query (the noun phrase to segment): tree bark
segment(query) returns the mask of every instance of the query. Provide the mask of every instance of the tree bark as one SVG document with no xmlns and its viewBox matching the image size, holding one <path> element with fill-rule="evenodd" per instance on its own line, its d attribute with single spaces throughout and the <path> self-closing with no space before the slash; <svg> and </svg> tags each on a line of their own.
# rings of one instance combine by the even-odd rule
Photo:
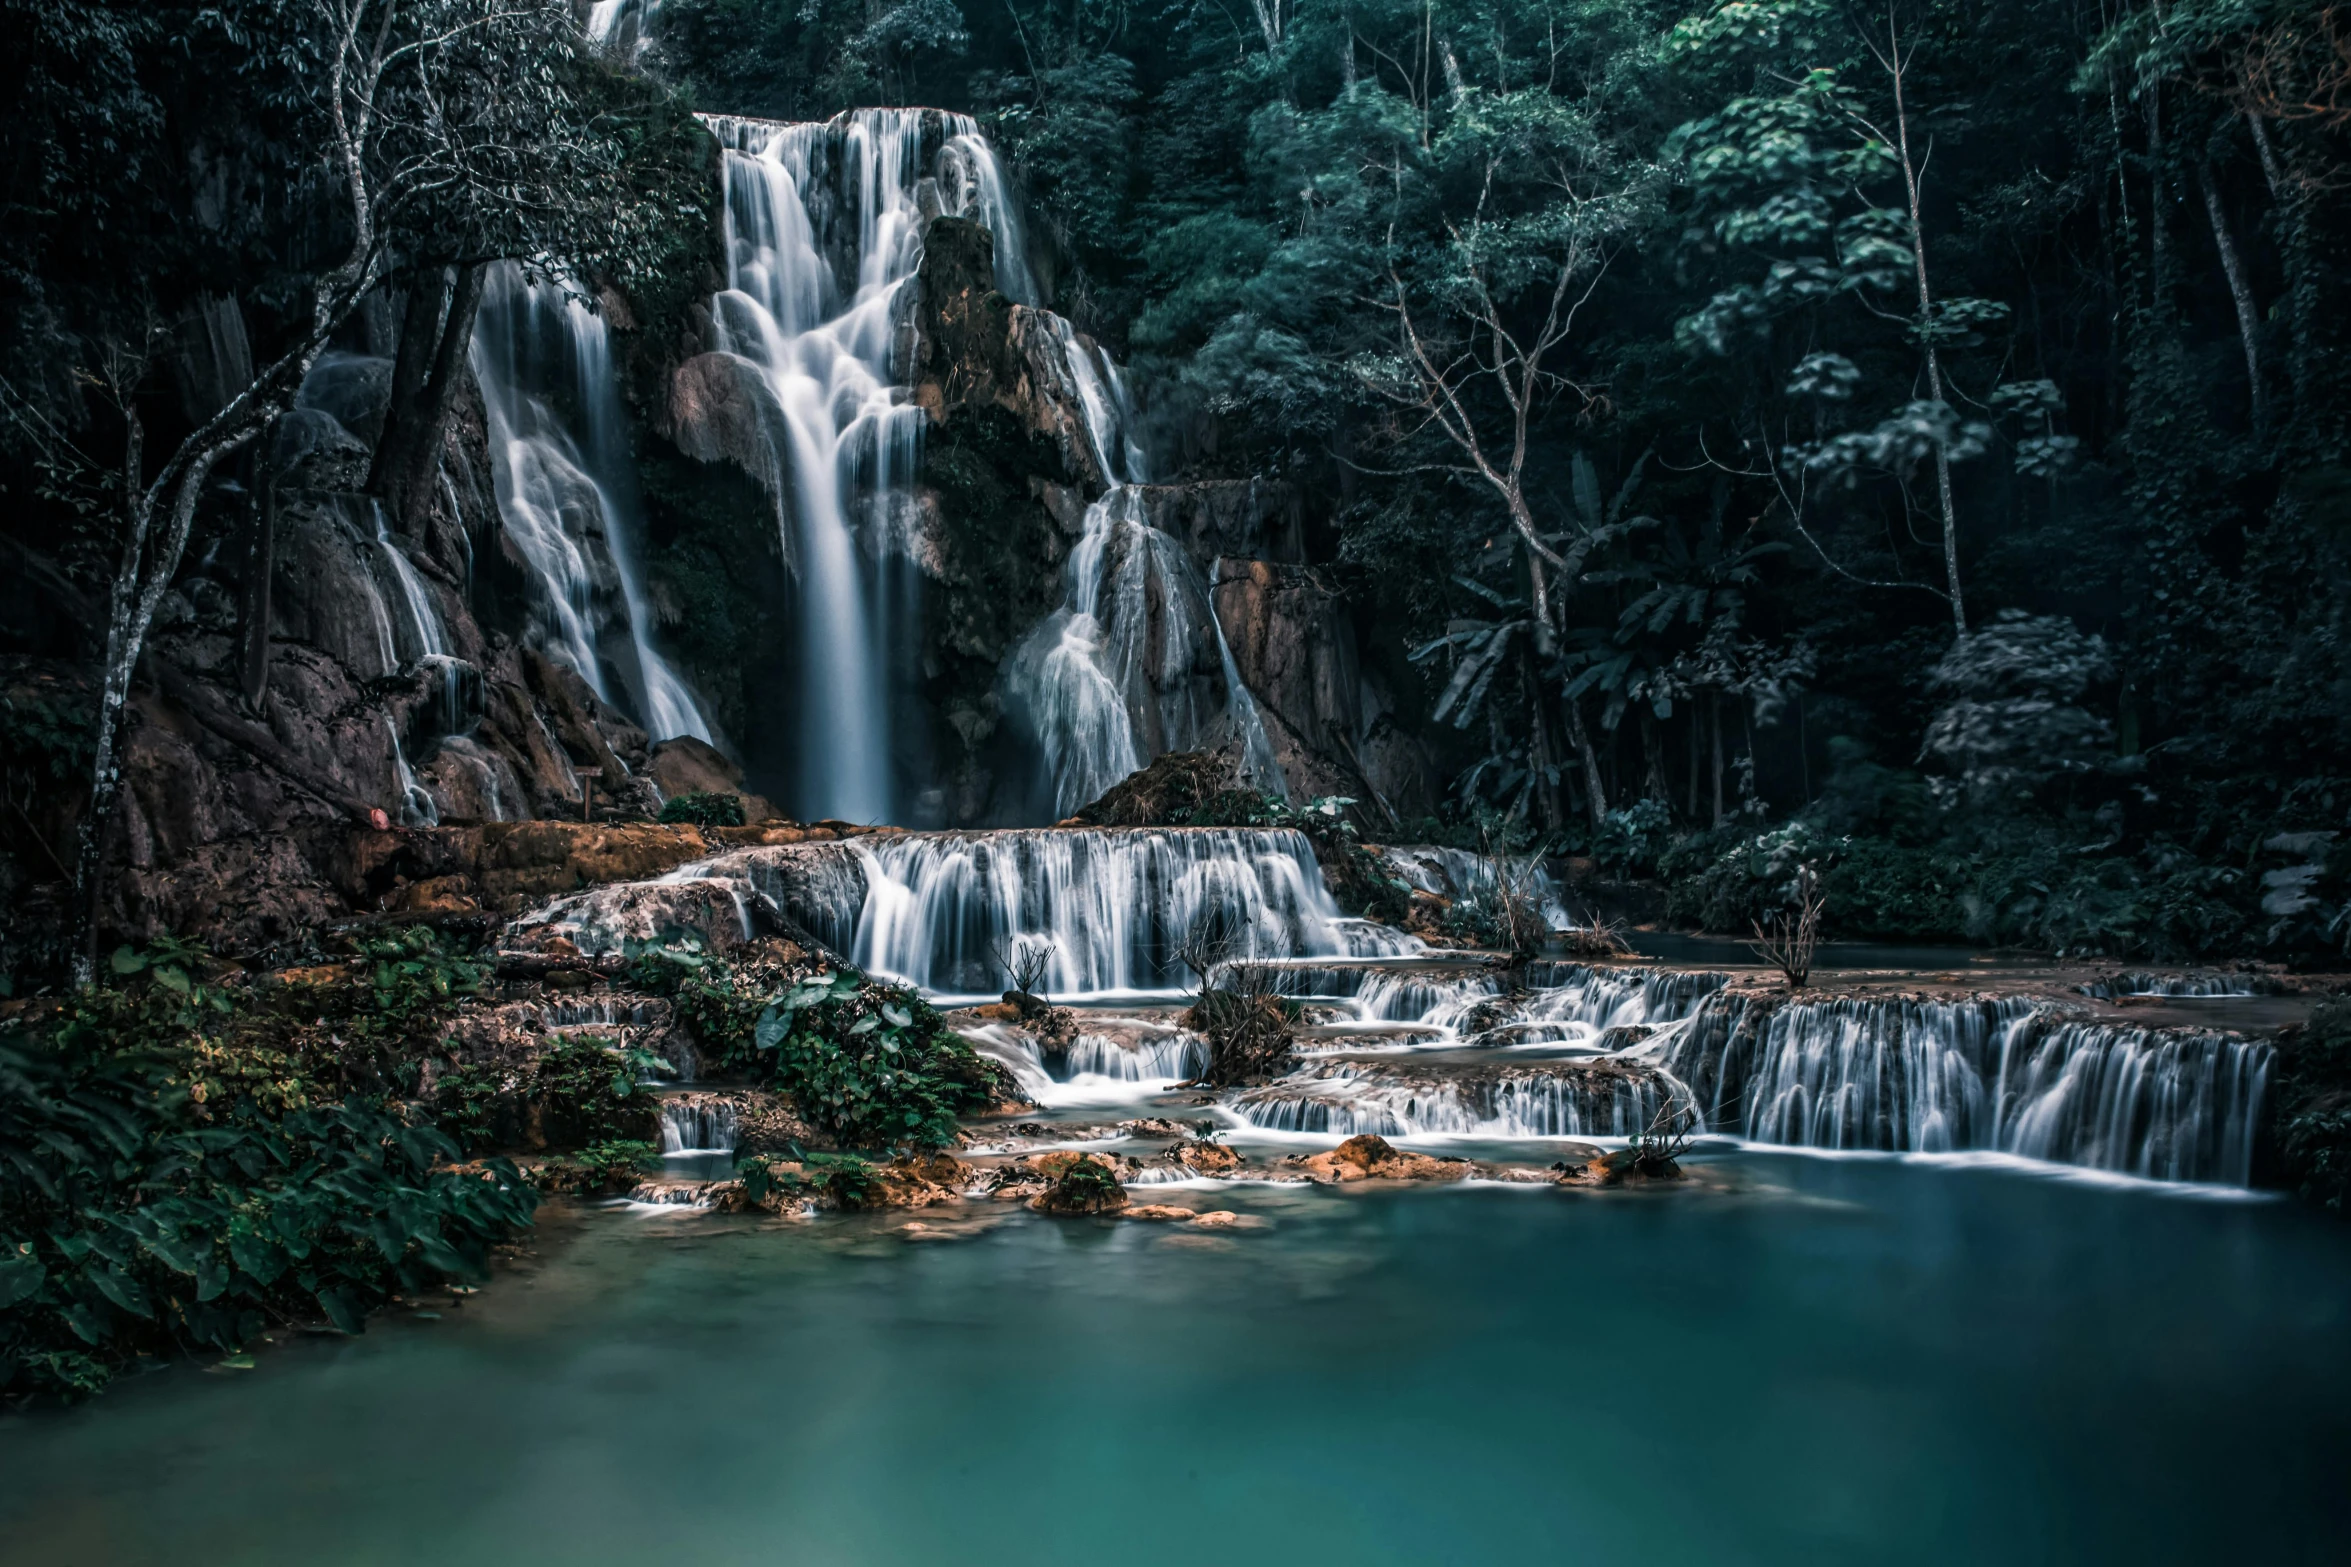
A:
<svg viewBox="0 0 2351 1567">
<path fill-rule="evenodd" d="M 2252 426 L 2257 438 L 2266 433 L 2267 413 L 2258 342 L 2259 320 L 2256 304 L 2216 184 L 2207 165 L 2199 161 L 2196 167 L 2197 181 L 2236 314 L 2247 369 Z"/>
<path fill-rule="evenodd" d="M 273 418 L 256 441 L 247 514 L 240 605 L 239 685 L 247 701 L 258 704 L 266 693 L 270 650 L 277 472 L 274 448 L 278 424 Z"/>
<path fill-rule="evenodd" d="M 1521 665 L 1529 711 L 1531 760 L 1535 771 L 1534 787 L 1537 804 L 1546 830 L 1555 831 L 1564 825 L 1565 813 L 1559 770 L 1542 699 L 1542 684 L 1531 667 Z"/>
<path fill-rule="evenodd" d="M 1724 782 L 1725 752 L 1722 725 L 1720 692 L 1710 695 L 1712 781 L 1712 825 L 1719 827 L 1724 819 Z"/>
<path fill-rule="evenodd" d="M 1576 747 L 1582 764 L 1590 821 L 1596 832 L 1601 826 L 1607 812 L 1606 793 L 1596 752 L 1581 714 L 1579 700 L 1568 696 L 1563 703 L 1570 742 Z"/>
<path fill-rule="evenodd" d="M 1939 405 L 1947 402 L 1937 348 L 1933 335 L 1932 298 L 1926 254 L 1920 181 L 1910 142 L 1905 86 L 1906 64 L 1889 16 L 1888 70 L 1892 83 L 1899 147 L 1912 232 L 1915 280 L 1921 332 L 1925 339 L 1925 361 L 1931 398 Z M 1948 449 L 1945 443 L 1937 442 L 1935 460 L 1948 596 L 1957 630 L 1964 636 L 1967 628 L 1958 557 L 1955 506 Z"/>
<path fill-rule="evenodd" d="M 487 265 L 478 263 L 458 270 L 453 283 L 439 268 L 412 287 L 393 375 L 392 396 L 368 480 L 368 489 L 383 501 L 394 529 L 414 537 L 422 514 L 434 493 L 435 477 L 454 397 L 485 286 Z"/>
</svg>

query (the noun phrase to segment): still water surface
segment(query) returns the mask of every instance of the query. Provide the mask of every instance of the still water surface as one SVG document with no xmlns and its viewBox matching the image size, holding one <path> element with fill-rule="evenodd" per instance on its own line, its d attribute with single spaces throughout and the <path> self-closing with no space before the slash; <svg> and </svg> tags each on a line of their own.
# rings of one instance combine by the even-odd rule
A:
<svg viewBox="0 0 2351 1567">
<path fill-rule="evenodd" d="M 298 1340 L 237 1375 L 179 1369 L 137 1380 L 81 1411 L 0 1419 L 0 1559 L 31 1564 L 761 1564 L 765 1567 L 893 1567 L 897 1564 L 1643 1564 L 2342 1562 L 2351 1551 L 2351 1228 L 2279 1202 L 2204 1199 L 1988 1169 L 1741 1153 L 1709 1166 L 1727 1190 L 1617 1196 L 1533 1189 L 1233 1190 L 1204 1194 L 1272 1221 L 1231 1236 L 987 1211 L 978 1225 L 916 1214 L 956 1239 L 908 1239 L 904 1214 L 787 1226 L 617 1209 L 550 1223 L 534 1261 L 435 1321 L 395 1316 L 357 1340 Z"/>
</svg>

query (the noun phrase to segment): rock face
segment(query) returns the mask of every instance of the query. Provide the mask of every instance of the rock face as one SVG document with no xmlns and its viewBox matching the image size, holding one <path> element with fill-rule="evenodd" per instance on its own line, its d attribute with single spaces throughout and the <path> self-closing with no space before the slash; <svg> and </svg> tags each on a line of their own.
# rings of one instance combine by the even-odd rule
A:
<svg viewBox="0 0 2351 1567">
<path fill-rule="evenodd" d="M 656 809 L 647 736 L 597 698 L 582 675 L 518 640 L 530 623 L 502 549 L 480 400 L 467 383 L 446 450 L 447 476 L 412 535 L 391 532 L 363 493 L 372 409 L 380 407 L 382 362 L 352 359 L 348 374 L 321 374 L 280 426 L 266 549 L 254 516 L 229 517 L 227 546 L 194 550 L 158 615 L 123 739 L 124 798 L 110 840 L 100 942 L 143 941 L 168 930 L 249 954 L 330 920 L 379 906 L 380 887 L 353 888 L 350 838 L 374 825 L 490 823 Z M 18 565 L 40 579 L 57 623 L 45 653 L 0 671 L 11 702 L 38 691 L 72 714 L 94 706 L 81 651 L 104 622 L 103 608 L 29 553 Z M 9 887 L 0 942 L 13 967 L 55 961 L 60 888 Z M 70 845 L 79 790 L 60 787 L 45 802 L 44 842 Z M 405 906 L 426 913 L 460 913 L 477 888 L 416 891 Z M 16 869 L 33 883 L 62 874 L 62 852 Z"/>
</svg>

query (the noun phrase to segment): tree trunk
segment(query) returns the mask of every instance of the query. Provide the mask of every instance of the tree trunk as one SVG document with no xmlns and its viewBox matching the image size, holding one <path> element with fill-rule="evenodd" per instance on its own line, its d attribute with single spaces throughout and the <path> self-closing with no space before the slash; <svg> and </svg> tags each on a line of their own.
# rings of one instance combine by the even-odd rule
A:
<svg viewBox="0 0 2351 1567">
<path fill-rule="evenodd" d="M 1712 781 L 1712 824 L 1717 827 L 1721 826 L 1725 815 L 1724 792 L 1724 776 L 1725 760 L 1720 693 L 1712 693 L 1710 697 Z"/>
<path fill-rule="evenodd" d="M 394 370 L 392 396 L 368 481 L 368 490 L 383 500 L 393 527 L 406 535 L 417 536 L 421 514 L 434 493 L 435 475 L 454 396 L 486 283 L 486 264 L 477 264 L 459 270 L 453 285 L 438 269 L 412 287 Z"/>
<path fill-rule="evenodd" d="M 1645 769 L 1644 796 L 1661 804 L 1670 803 L 1670 792 L 1666 771 L 1662 735 L 1653 710 L 1644 707 L 1639 717 Z"/>
<path fill-rule="evenodd" d="M 247 513 L 240 611 L 239 684 L 248 702 L 260 704 L 267 687 L 271 628 L 277 471 L 274 459 L 277 421 L 271 420 L 256 443 Z"/>
<path fill-rule="evenodd" d="M 73 979 L 78 989 L 94 982 L 103 864 L 121 780 L 120 744 L 129 688 L 159 601 L 176 574 L 203 488 L 219 458 L 253 436 L 252 429 L 214 439 L 175 468 L 167 464 L 168 484 L 159 491 L 142 486 L 143 432 L 134 413 L 129 423 L 124 468 L 125 550 L 111 591 L 105 657 L 93 749 L 91 794 L 78 836 L 75 876 L 76 908 L 81 927 L 74 942 Z M 154 539 L 154 519 L 159 508 L 167 518 L 162 540 Z"/>
<path fill-rule="evenodd" d="M 2196 167 L 2197 181 L 2236 314 L 2248 375 L 2251 421 L 2257 439 L 2266 432 L 2267 415 L 2258 344 L 2259 319 L 2256 304 L 2215 182 L 2207 165 L 2199 161 Z"/>
<path fill-rule="evenodd" d="M 1570 742 L 1576 747 L 1582 764 L 1589 817 L 1595 832 L 1602 826 L 1607 810 L 1607 798 L 1597 755 L 1581 713 L 1579 700 L 1571 696 L 1562 699 Z"/>
<path fill-rule="evenodd" d="M 1534 788 L 1538 808 L 1546 831 L 1555 831 L 1564 825 L 1565 814 L 1559 769 L 1542 700 L 1541 683 L 1529 667 L 1521 665 L 1529 708 L 1531 760 L 1535 774 Z"/>
<path fill-rule="evenodd" d="M 1912 232 L 1915 280 L 1921 333 L 1926 343 L 1926 364 L 1931 398 L 1939 405 L 1946 401 L 1938 351 L 1932 335 L 1934 325 L 1923 222 L 1920 181 L 1910 144 L 1904 79 L 1907 66 L 1889 24 L 1889 70 L 1892 80 L 1899 145 Z M 1935 458 L 1948 596 L 1958 633 L 1965 635 L 1967 626 L 1958 560 L 1956 519 L 1948 445 L 1937 442 Z"/>
</svg>

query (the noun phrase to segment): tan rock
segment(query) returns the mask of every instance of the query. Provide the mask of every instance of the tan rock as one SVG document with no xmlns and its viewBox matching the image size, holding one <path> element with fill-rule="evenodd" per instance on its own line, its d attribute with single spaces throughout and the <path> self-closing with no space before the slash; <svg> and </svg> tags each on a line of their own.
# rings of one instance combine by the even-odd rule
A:
<svg viewBox="0 0 2351 1567">
<path fill-rule="evenodd" d="M 1167 1158 L 1201 1175 L 1216 1176 L 1229 1175 L 1242 1167 L 1244 1160 L 1238 1152 L 1220 1143 L 1199 1140 L 1180 1143 L 1168 1150 Z"/>
<path fill-rule="evenodd" d="M 1460 1180 L 1474 1173 L 1475 1166 L 1466 1159 L 1432 1157 L 1398 1150 L 1377 1135 L 1361 1135 L 1348 1139 L 1332 1151 L 1310 1156 L 1298 1156 L 1288 1160 L 1313 1180 L 1330 1185 L 1363 1180 Z"/>
</svg>

